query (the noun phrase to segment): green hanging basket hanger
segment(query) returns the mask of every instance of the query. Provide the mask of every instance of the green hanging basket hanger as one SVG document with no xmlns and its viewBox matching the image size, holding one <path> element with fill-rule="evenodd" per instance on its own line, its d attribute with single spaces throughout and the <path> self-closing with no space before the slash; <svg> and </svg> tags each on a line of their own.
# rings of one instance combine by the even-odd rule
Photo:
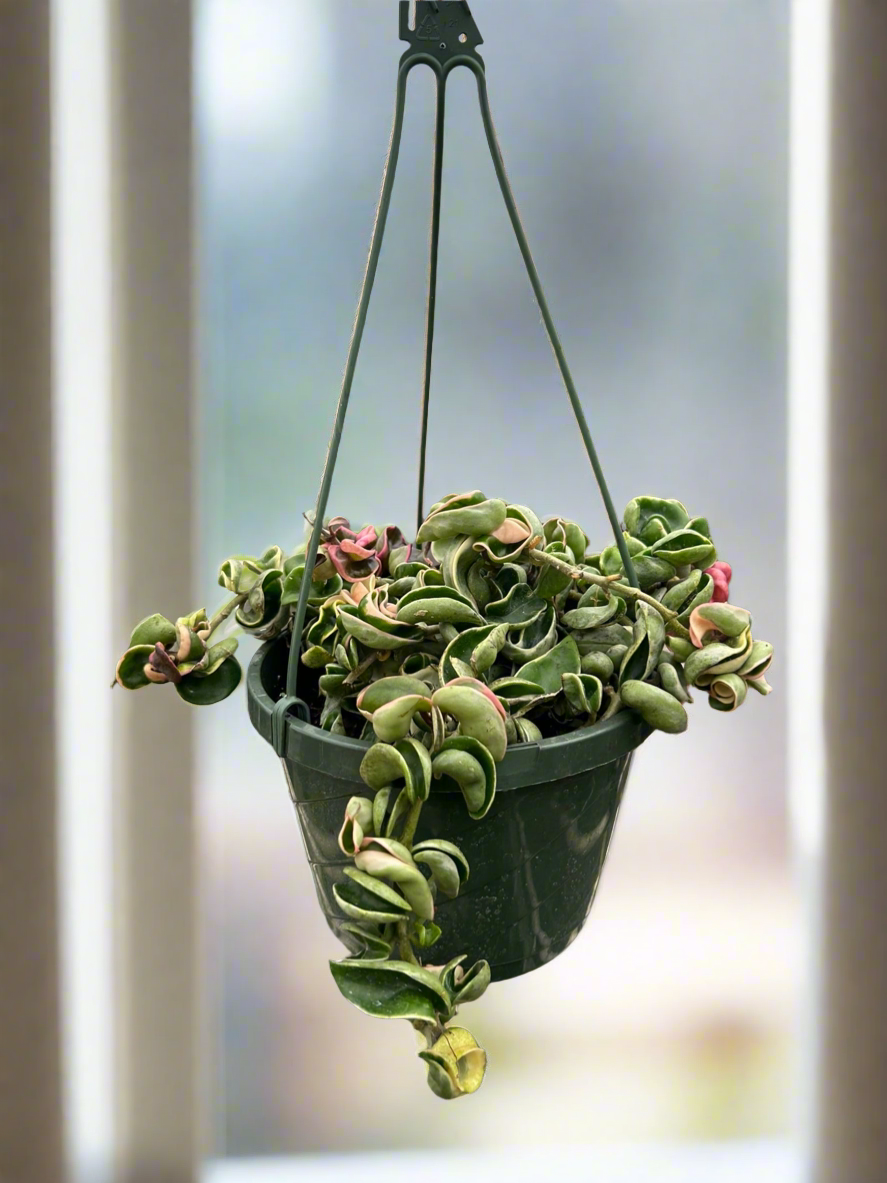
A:
<svg viewBox="0 0 887 1183">
<path fill-rule="evenodd" d="M 415 0 L 415 26 L 410 25 L 410 0 L 400 0 L 400 39 L 409 44 L 399 63 L 394 121 L 370 248 L 333 427 L 322 476 L 306 558 L 305 572 L 313 571 L 319 549 L 322 529 L 388 216 L 401 144 L 408 76 L 417 65 L 429 65 L 436 77 L 436 110 L 433 152 L 433 180 L 429 269 L 422 394 L 417 513 L 417 525 L 423 522 L 427 435 L 435 319 L 445 121 L 446 84 L 451 72 L 462 65 L 476 76 L 482 121 L 494 168 L 531 285 L 610 522 L 629 584 L 638 587 L 637 577 L 605 479 L 578 394 L 536 269 L 507 175 L 491 115 L 484 62 L 476 48 L 484 42 L 466 0 Z M 272 720 L 272 743 L 279 757 L 286 751 L 286 720 L 290 713 L 310 722 L 308 705 L 298 696 L 299 644 L 291 644 L 285 694 L 274 706 Z M 293 638 L 302 636 L 312 583 L 308 577 L 302 583 L 293 626 Z"/>
</svg>

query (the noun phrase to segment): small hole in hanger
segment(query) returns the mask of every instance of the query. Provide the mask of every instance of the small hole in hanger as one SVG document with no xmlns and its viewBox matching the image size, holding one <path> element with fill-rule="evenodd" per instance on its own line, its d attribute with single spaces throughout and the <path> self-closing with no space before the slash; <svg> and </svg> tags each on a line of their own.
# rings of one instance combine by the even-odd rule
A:
<svg viewBox="0 0 887 1183">
<path fill-rule="evenodd" d="M 460 43 L 465 44 L 468 40 L 467 36 L 464 32 L 460 34 L 458 39 Z"/>
</svg>

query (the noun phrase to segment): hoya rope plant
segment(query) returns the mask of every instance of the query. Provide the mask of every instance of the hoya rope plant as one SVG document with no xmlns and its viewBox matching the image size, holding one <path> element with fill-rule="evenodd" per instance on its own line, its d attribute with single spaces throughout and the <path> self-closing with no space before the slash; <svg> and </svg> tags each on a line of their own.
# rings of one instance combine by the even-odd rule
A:
<svg viewBox="0 0 887 1183">
<path fill-rule="evenodd" d="M 561 517 L 541 521 L 532 510 L 474 492 L 449 496 L 433 506 L 412 543 L 396 527 L 354 529 L 341 517 L 326 522 L 311 579 L 308 614 L 298 643 L 302 667 L 310 671 L 307 698 L 313 725 L 335 735 L 369 741 L 359 769 L 366 790 L 347 801 L 337 843 L 348 862 L 332 894 L 341 913 L 340 933 L 353 955 L 330 966 L 340 993 L 368 1015 L 408 1020 L 419 1033 L 430 1088 L 446 1100 L 476 1091 L 485 1076 L 486 1054 L 466 1029 L 453 1023 L 461 1006 L 481 996 L 491 981 L 491 967 L 483 958 L 466 968 L 466 955 L 436 964 L 436 903 L 458 897 L 473 870 L 459 846 L 444 834 L 415 839 L 423 807 L 436 790 L 460 791 L 469 817 L 481 825 L 495 802 L 498 769 L 509 748 L 592 727 L 628 709 L 651 728 L 674 735 L 686 730 L 692 689 L 702 690 L 715 710 L 732 712 L 744 703 L 749 688 L 765 696 L 773 646 L 753 638 L 751 613 L 730 603 L 731 567 L 718 558 L 708 522 L 674 500 L 638 496 L 625 509 L 622 528 L 635 582 L 629 582 L 617 544 L 593 553 L 582 527 Z M 168 682 L 190 704 L 207 705 L 227 698 L 240 683 L 236 631 L 270 641 L 290 633 L 306 567 L 304 544 L 289 555 L 274 546 L 260 556 L 235 555 L 220 565 L 219 581 L 230 597 L 210 619 L 203 609 L 174 621 L 154 614 L 137 625 L 117 669 L 116 681 L 129 690 Z"/>
</svg>

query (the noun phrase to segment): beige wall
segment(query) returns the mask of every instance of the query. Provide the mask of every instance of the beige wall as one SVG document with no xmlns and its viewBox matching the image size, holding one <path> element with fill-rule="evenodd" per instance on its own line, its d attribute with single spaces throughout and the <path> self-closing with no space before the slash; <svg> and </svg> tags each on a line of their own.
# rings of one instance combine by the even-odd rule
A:
<svg viewBox="0 0 887 1183">
<path fill-rule="evenodd" d="M 51 461 L 50 185 L 49 0 L 3 0 L 0 4 L 0 425 L 2 437 L 2 536 L 0 546 L 4 615 L 16 625 L 15 637 L 5 628 L 5 650 L 0 665 L 0 1108 L 0 1178 L 6 1183 L 51 1183 L 62 1178 L 62 1146 L 56 881 L 53 649 L 53 539 Z"/>
<path fill-rule="evenodd" d="M 830 598 L 827 649 L 828 694 L 825 706 L 827 781 L 823 931 L 816 1156 L 818 1183 L 881 1183 L 887 1176 L 887 775 L 887 721 L 885 717 L 885 646 L 881 631 L 887 570 L 884 521 L 887 504 L 887 64 L 887 5 L 861 0 L 836 0 L 832 17 L 831 147 L 830 410 L 828 426 L 830 453 Z"/>
</svg>

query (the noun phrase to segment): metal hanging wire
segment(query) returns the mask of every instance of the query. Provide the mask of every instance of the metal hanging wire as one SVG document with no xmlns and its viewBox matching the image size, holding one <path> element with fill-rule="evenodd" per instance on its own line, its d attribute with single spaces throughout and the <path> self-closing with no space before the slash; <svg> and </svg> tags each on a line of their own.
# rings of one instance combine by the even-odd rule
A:
<svg viewBox="0 0 887 1183">
<path fill-rule="evenodd" d="M 418 525 L 423 521 L 427 439 L 436 303 L 444 139 L 446 82 L 452 70 L 464 65 L 476 76 L 482 121 L 495 172 L 538 307 L 618 546 L 628 581 L 637 588 L 637 578 L 569 367 L 536 269 L 506 172 L 490 109 L 484 62 L 476 50 L 483 42 L 466 0 L 416 0 L 414 26 L 410 25 L 410 0 L 400 0 L 400 39 L 410 44 L 399 63 L 394 120 L 364 278 L 356 313 L 340 395 L 318 495 L 301 588 L 294 619 L 285 694 L 275 705 L 272 721 L 272 742 L 279 756 L 285 753 L 287 717 L 291 712 L 310 722 L 308 705 L 298 697 L 300 645 L 323 524 L 383 240 L 392 195 L 402 136 L 408 75 L 421 63 L 430 67 L 436 75 L 436 109 L 433 154 L 433 181 L 428 290 L 422 392 L 417 515 Z"/>
</svg>

